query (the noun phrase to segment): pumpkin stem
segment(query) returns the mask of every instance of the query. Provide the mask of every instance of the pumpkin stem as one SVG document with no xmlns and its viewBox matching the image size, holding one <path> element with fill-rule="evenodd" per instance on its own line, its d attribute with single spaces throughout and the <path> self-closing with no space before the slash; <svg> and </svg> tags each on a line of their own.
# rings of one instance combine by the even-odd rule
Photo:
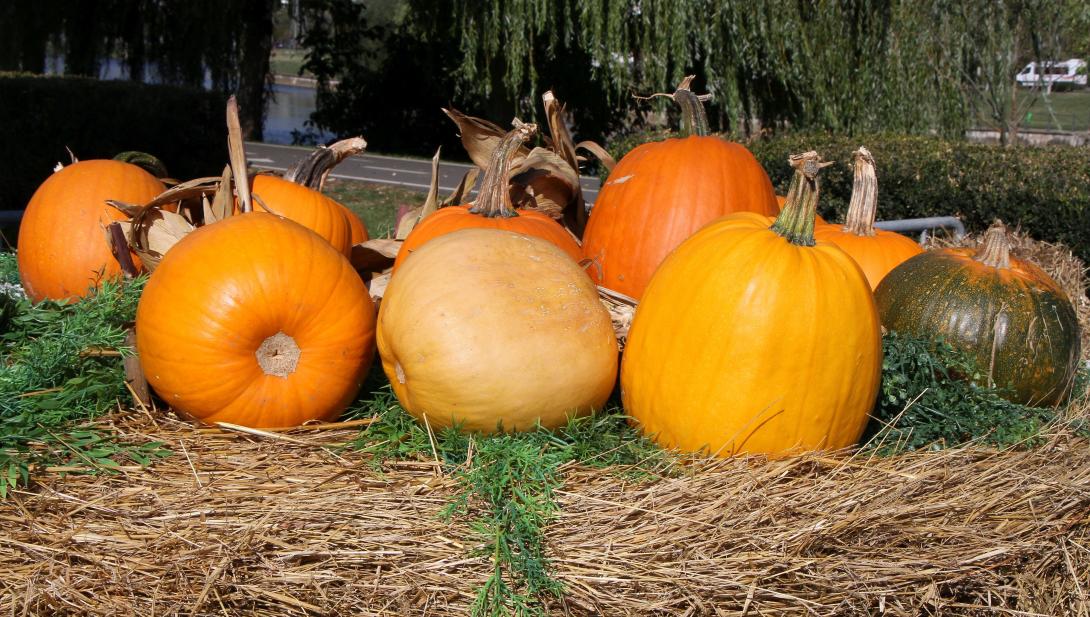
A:
<svg viewBox="0 0 1090 617">
<path fill-rule="evenodd" d="M 805 153 L 789 156 L 789 163 L 795 170 L 788 191 L 783 209 L 770 229 L 793 244 L 801 246 L 811 246 L 815 244 L 813 236 L 816 213 L 816 207 L 820 190 L 819 174 L 821 170 L 832 162 L 823 162 L 819 154 L 813 150 Z"/>
<path fill-rule="evenodd" d="M 691 91 L 690 87 L 695 75 L 689 75 L 684 78 L 678 86 L 674 93 L 656 93 L 646 96 L 635 96 L 636 100 L 647 100 L 658 97 L 665 97 L 673 99 L 682 109 L 682 133 L 686 136 L 705 136 L 709 134 L 709 129 L 706 114 L 702 103 L 712 98 L 710 94 L 697 95 Z"/>
<path fill-rule="evenodd" d="M 159 179 L 167 178 L 169 175 L 165 166 L 158 158 L 150 154 L 138 151 L 125 151 L 114 156 L 112 160 L 133 164 L 144 169 Z"/>
<path fill-rule="evenodd" d="M 843 230 L 859 236 L 875 236 L 874 224 L 876 216 L 877 196 L 877 184 L 874 159 L 870 152 L 862 146 L 853 153 L 854 165 L 854 173 L 853 188 Z"/>
<path fill-rule="evenodd" d="M 982 246 L 975 255 L 974 259 L 988 266 L 1007 270 L 1010 266 L 1010 244 L 1005 225 L 997 218 L 985 233 Z"/>
<path fill-rule="evenodd" d="M 316 149 L 292 165 L 283 175 L 283 179 L 312 189 L 320 192 L 324 187 L 326 179 L 333 168 L 347 158 L 363 152 L 367 146 L 367 142 L 361 137 L 354 137 L 338 141 L 327 147 L 323 146 Z"/>
<path fill-rule="evenodd" d="M 537 132 L 536 124 L 523 122 L 516 118 L 511 122 L 514 128 L 506 134 L 492 153 L 491 158 L 483 179 L 479 196 L 470 212 L 490 218 L 497 217 L 508 218 L 518 216 L 510 201 L 509 178 L 515 156 L 523 144 Z"/>
<path fill-rule="evenodd" d="M 255 353 L 259 365 L 263 372 L 267 375 L 285 378 L 295 372 L 300 357 L 301 351 L 294 338 L 282 332 L 278 332 L 263 341 Z"/>
</svg>

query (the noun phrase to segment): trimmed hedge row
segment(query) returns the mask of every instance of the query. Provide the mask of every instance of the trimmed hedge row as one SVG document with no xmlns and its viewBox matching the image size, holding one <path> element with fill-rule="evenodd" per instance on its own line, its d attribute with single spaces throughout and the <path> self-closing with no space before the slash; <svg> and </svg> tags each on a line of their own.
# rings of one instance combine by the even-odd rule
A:
<svg viewBox="0 0 1090 617">
<path fill-rule="evenodd" d="M 768 172 L 778 192 L 785 195 L 792 171 L 787 163 L 788 155 L 814 149 L 834 164 L 824 170 L 819 212 L 830 221 L 841 221 L 848 205 L 852 186 L 851 153 L 860 145 L 865 145 L 875 157 L 879 184 L 878 219 L 895 219 L 952 215 L 959 216 L 970 231 L 983 231 L 996 217 L 1040 240 L 1065 243 L 1084 261 L 1090 263 L 1090 148 L 1058 146 L 1004 148 L 1000 146 L 919 136 L 879 135 L 848 137 L 800 133 L 753 140 L 746 144 Z M 632 136 L 614 143 L 617 156 L 645 140 L 665 138 L 663 132 Z"/>
<path fill-rule="evenodd" d="M 5 146 L 0 153 L 0 210 L 23 209 L 38 185 L 48 177 L 57 162 L 69 162 L 66 146 L 80 159 L 109 158 L 122 151 L 137 150 L 154 154 L 163 161 L 172 177 L 183 179 L 220 174 L 227 159 L 224 102 L 219 95 L 193 89 L 119 81 L 102 81 L 88 78 L 39 76 L 27 74 L 0 73 L 0 142 Z"/>
</svg>

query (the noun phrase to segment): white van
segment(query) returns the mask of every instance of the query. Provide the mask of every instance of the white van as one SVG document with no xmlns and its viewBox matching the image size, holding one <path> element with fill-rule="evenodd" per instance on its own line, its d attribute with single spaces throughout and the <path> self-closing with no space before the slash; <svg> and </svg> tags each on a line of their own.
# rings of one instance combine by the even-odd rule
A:
<svg viewBox="0 0 1090 617">
<path fill-rule="evenodd" d="M 1084 88 L 1088 85 L 1087 76 L 1087 61 L 1075 58 L 1064 61 L 1047 61 L 1040 63 L 1032 62 L 1024 67 L 1015 77 L 1018 84 L 1025 87 L 1042 86 L 1049 90 L 1060 87 L 1075 88 Z"/>
</svg>

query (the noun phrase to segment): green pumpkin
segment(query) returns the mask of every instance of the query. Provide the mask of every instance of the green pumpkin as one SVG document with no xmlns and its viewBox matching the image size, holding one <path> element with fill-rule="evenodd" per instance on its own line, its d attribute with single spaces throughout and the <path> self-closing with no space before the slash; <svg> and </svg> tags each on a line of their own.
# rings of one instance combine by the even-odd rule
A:
<svg viewBox="0 0 1090 617">
<path fill-rule="evenodd" d="M 987 232 L 982 247 L 935 250 L 915 256 L 891 271 L 874 292 L 883 326 L 898 333 L 921 338 L 942 340 L 974 357 L 983 385 L 1001 388 L 1012 402 L 1036 406 L 1058 405 L 1069 399 L 1080 353 L 1079 329 L 1074 307 L 1062 289 L 1035 264 L 1011 258 L 1005 229 L 998 220 Z"/>
</svg>

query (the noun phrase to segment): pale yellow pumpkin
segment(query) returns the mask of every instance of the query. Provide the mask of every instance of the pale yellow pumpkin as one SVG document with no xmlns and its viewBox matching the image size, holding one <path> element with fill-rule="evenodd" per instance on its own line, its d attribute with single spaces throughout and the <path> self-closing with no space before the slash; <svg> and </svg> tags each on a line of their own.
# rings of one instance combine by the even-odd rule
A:
<svg viewBox="0 0 1090 617">
<path fill-rule="evenodd" d="M 599 300 L 594 284 L 576 262 L 549 241 L 514 232 L 470 227 L 429 240 L 401 265 L 391 280 L 380 306 L 377 342 L 385 371 L 402 406 L 419 420 L 426 416 L 432 429 L 455 425 L 470 431 L 519 431 L 531 429 L 538 423 L 549 428 L 563 425 L 569 416 L 584 415 L 605 405 L 616 379 L 618 349 L 609 314 Z"/>
</svg>

